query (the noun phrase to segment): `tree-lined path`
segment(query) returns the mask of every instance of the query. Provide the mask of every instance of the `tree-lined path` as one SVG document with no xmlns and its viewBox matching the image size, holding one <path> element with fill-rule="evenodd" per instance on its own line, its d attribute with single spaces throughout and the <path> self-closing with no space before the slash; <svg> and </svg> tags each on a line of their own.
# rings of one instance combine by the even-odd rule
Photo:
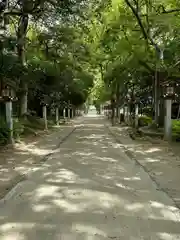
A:
<svg viewBox="0 0 180 240">
<path fill-rule="evenodd" d="M 47 161 L 31 173 L 29 175 L 26 180 L 20 183 L 1 201 L 0 208 L 0 239 L 5 240 L 37 240 L 43 239 L 54 240 L 64 239 L 66 240 L 75 239 L 81 240 L 100 239 L 110 239 L 135 240 L 146 239 L 159 240 L 180 239 L 180 214 L 169 197 L 165 193 L 158 191 L 156 186 L 149 177 L 146 172 L 132 160 L 128 158 L 120 144 L 116 143 L 105 125 L 105 120 L 101 117 L 87 115 L 82 122 L 76 123 L 76 129 L 72 135 L 49 157 Z"/>
</svg>

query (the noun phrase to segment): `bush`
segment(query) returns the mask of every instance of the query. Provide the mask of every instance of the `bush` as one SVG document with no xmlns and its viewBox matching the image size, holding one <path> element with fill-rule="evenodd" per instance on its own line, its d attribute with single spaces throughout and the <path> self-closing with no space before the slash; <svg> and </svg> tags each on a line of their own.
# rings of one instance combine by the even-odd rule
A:
<svg viewBox="0 0 180 240">
<path fill-rule="evenodd" d="M 124 122 L 125 118 L 124 120 L 125 117 L 124 114 L 120 113 L 120 122 Z"/>
<path fill-rule="evenodd" d="M 142 108 L 142 113 L 146 115 L 147 116 L 152 116 L 153 114 L 153 108 L 151 106 L 147 106 Z"/>
<path fill-rule="evenodd" d="M 20 137 L 20 136 L 24 131 L 24 126 L 20 120 L 18 119 L 14 119 L 13 122 L 13 135 L 15 139 Z"/>
<path fill-rule="evenodd" d="M 139 116 L 138 123 L 140 127 L 147 126 L 151 124 L 152 124 L 152 118 L 145 115 L 140 117 Z"/>
<path fill-rule="evenodd" d="M 4 119 L 0 119 L 0 145 L 6 145 L 8 142 L 10 131 L 8 128 L 8 127 Z"/>
<path fill-rule="evenodd" d="M 23 135 L 37 135 L 37 132 L 40 130 L 44 130 L 44 120 L 40 118 L 38 118 L 34 116 L 29 116 L 29 115 L 25 117 L 27 118 L 22 119 L 18 119 L 18 118 L 13 119 L 13 135 L 14 139 L 16 139 Z M 0 118 L 0 145 L 6 145 L 8 142 L 10 131 L 4 118 Z M 48 124 L 49 128 L 53 127 L 54 123 L 54 121 L 50 120 L 48 120 Z"/>
<path fill-rule="evenodd" d="M 10 135 L 10 131 L 5 120 L 4 119 L 0 119 L 0 145 L 6 145 L 8 143 L 9 135 Z M 19 137 L 23 132 L 24 131 L 24 127 L 18 119 L 14 119 L 13 122 L 13 135 L 15 139 Z"/>
<path fill-rule="evenodd" d="M 25 128 L 30 128 L 38 130 L 43 130 L 44 128 L 44 121 L 43 119 L 32 116 L 27 116 L 26 119 L 21 119 L 22 126 L 23 124 Z"/>
<path fill-rule="evenodd" d="M 180 141 L 180 120 L 172 120 L 172 136 L 174 140 L 179 141 Z"/>
</svg>

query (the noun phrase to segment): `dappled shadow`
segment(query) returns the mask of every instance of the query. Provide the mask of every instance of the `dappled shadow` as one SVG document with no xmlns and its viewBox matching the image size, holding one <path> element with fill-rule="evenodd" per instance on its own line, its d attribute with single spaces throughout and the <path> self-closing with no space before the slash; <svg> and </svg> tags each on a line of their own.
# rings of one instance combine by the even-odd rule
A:
<svg viewBox="0 0 180 240">
<path fill-rule="evenodd" d="M 54 127 L 51 131 L 42 132 L 40 136 L 31 136 L 27 138 L 22 139 L 19 143 L 16 143 L 12 148 L 11 146 L 0 150 L 0 198 L 4 196 L 5 192 L 7 192 L 11 189 L 13 185 L 22 180 L 24 174 L 28 174 L 30 172 L 34 169 L 36 169 L 35 165 L 40 163 L 43 158 L 50 154 L 56 148 L 63 138 L 69 134 L 74 128 L 74 125 L 79 126 L 77 125 L 82 123 L 82 118 L 78 118 L 71 121 L 71 125 L 58 126 Z"/>
<path fill-rule="evenodd" d="M 135 140 L 131 140 L 128 134 L 127 127 L 113 127 L 111 129 L 115 135 L 121 142 L 120 146 L 124 147 L 133 154 L 140 164 L 145 167 L 145 168 L 152 178 L 157 182 L 161 189 L 168 193 L 169 197 L 170 195 L 180 208 L 180 184 L 179 186 L 180 178 L 180 157 L 174 154 L 173 149 L 171 149 L 168 143 L 159 139 L 154 141 L 148 141 L 144 138 L 139 138 Z M 178 147 L 176 143 L 176 152 Z"/>
<path fill-rule="evenodd" d="M 172 201 L 165 195 L 156 189 L 156 187 L 145 172 L 125 155 L 119 143 L 119 149 L 112 138 L 108 134 L 102 123 L 97 129 L 92 125 L 97 125 L 100 120 L 97 118 L 87 118 L 83 127 L 78 128 L 74 134 L 58 149 L 53 153 L 43 165 L 30 174 L 27 180 L 21 183 L 11 192 L 6 197 L 1 203 L 0 208 L 0 232 L 2 240 L 12 239 L 21 240 L 51 239 L 55 240 L 62 239 L 68 240 L 73 239 L 83 240 L 90 239 L 123 239 L 127 240 L 134 239 L 146 239 L 161 240 L 178 239 L 180 236 L 180 218 L 179 211 L 173 205 Z"/>
</svg>

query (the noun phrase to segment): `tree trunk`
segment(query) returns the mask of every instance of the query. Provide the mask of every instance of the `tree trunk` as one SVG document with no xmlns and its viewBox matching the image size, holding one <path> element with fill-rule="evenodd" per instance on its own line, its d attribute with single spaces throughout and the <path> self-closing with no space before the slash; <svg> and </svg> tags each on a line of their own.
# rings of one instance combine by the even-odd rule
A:
<svg viewBox="0 0 180 240">
<path fill-rule="evenodd" d="M 22 81 L 21 81 L 20 85 L 21 87 L 20 102 L 20 115 L 21 117 L 25 116 L 26 112 L 27 114 L 28 109 L 27 105 L 28 99 L 28 87 L 27 83 L 26 83 Z"/>
<path fill-rule="evenodd" d="M 111 117 L 112 125 L 116 124 L 115 123 L 115 100 L 113 99 L 111 99 L 111 109 L 112 113 L 111 111 Z"/>
<path fill-rule="evenodd" d="M 60 108 L 56 107 L 56 124 L 59 125 L 59 109 Z"/>
<path fill-rule="evenodd" d="M 155 117 L 155 122 L 158 126 L 159 124 L 159 94 L 160 96 L 159 92 L 160 88 L 159 83 L 159 77 L 157 69 L 157 66 L 156 68 L 155 76 L 154 89 L 154 101 Z"/>
<path fill-rule="evenodd" d="M 17 48 L 18 58 L 21 65 L 21 66 L 25 66 L 26 65 L 25 52 L 25 43 L 27 30 L 28 24 L 29 19 L 28 14 L 24 14 L 20 17 L 19 21 L 17 35 Z M 24 116 L 27 112 L 28 92 L 28 86 L 27 81 L 26 83 L 24 79 L 22 80 L 21 78 L 20 86 L 21 90 L 20 99 L 20 116 Z"/>
<path fill-rule="evenodd" d="M 13 144 L 14 140 L 13 142 L 13 123 L 12 108 L 12 101 L 10 100 L 5 103 L 6 109 L 6 120 L 9 132 L 9 139 L 8 139 L 10 144 Z"/>
<path fill-rule="evenodd" d="M 161 98 L 160 100 L 159 109 L 159 125 L 160 127 L 164 127 L 164 120 L 165 112 L 164 99 Z"/>
<path fill-rule="evenodd" d="M 119 89 L 120 91 L 119 87 L 119 83 L 117 83 L 116 90 L 116 118 L 118 121 L 119 123 L 120 117 L 119 105 L 120 103 L 120 95 L 119 91 L 120 93 Z"/>
<path fill-rule="evenodd" d="M 44 126 L 45 130 L 49 129 L 48 128 L 47 119 L 47 107 L 45 104 L 43 107 L 43 112 Z"/>
</svg>

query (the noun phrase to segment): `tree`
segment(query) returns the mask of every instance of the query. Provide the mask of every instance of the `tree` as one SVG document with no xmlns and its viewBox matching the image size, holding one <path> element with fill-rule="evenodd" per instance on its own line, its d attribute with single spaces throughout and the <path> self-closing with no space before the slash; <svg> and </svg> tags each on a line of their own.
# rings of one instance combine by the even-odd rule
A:
<svg viewBox="0 0 180 240">
<path fill-rule="evenodd" d="M 82 1 L 78 0 L 75 2 L 70 0 L 68 1 L 61 1 L 57 0 L 53 1 L 49 0 L 43 0 L 41 1 L 37 0 L 32 2 L 28 0 L 18 1 L 5 0 L 2 4 L 1 15 L 5 23 L 4 25 L 6 26 L 5 18 L 9 22 L 14 25 L 13 29 L 14 29 L 17 39 L 17 54 L 19 63 L 22 67 L 26 65 L 26 55 L 25 57 L 27 39 L 27 35 L 29 23 L 38 20 L 38 24 L 45 27 L 49 23 L 51 22 L 51 26 L 55 18 L 58 21 L 64 17 L 67 19 L 68 15 L 72 15 L 73 13 L 72 9 L 76 6 L 77 7 Z M 21 102 L 21 115 L 24 115 L 27 111 L 28 82 L 24 81 L 20 81 L 21 97 L 20 95 Z"/>
<path fill-rule="evenodd" d="M 148 89 L 149 85 L 154 86 L 153 95 L 156 103 L 155 111 L 156 115 L 155 119 L 159 121 L 157 118 L 160 93 L 161 88 L 160 87 L 161 82 L 168 79 L 177 79 L 178 73 L 179 60 L 177 50 L 175 46 L 175 41 L 178 45 L 179 19 L 180 15 L 178 2 L 169 0 L 165 1 L 134 1 L 126 0 L 124 1 L 113 1 L 100 12 L 96 18 L 96 24 L 101 31 L 96 39 L 96 43 L 103 59 L 100 60 L 103 65 L 103 78 L 107 86 L 110 86 L 112 94 L 116 92 L 117 102 L 119 102 L 118 95 L 125 96 L 127 92 L 127 87 L 132 80 L 136 87 L 136 95 L 145 96 L 141 89 Z M 148 93 L 152 95 L 152 90 Z"/>
</svg>

